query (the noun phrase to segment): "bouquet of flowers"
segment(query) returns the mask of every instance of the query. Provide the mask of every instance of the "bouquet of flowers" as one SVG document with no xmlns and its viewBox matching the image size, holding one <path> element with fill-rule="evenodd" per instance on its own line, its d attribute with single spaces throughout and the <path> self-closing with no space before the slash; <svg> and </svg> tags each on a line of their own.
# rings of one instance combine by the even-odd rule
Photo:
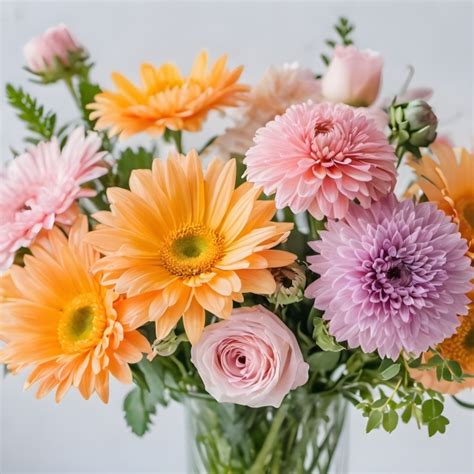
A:
<svg viewBox="0 0 474 474">
<path fill-rule="evenodd" d="M 401 420 L 427 427 L 430 436 L 444 432 L 449 421 L 443 414 L 443 396 L 474 386 L 474 309 L 470 302 L 473 295 L 474 217 L 474 155 L 465 149 L 452 148 L 447 138 L 437 138 L 437 118 L 428 102 L 430 91 L 408 88 L 409 81 L 389 100 L 376 103 L 380 87 L 383 62 L 380 54 L 353 46 L 351 22 L 342 17 L 336 25 L 337 40 L 328 40 L 321 73 L 292 64 L 270 68 L 253 88 L 239 82 L 243 67 L 228 68 L 226 55 L 209 65 L 207 52 L 199 53 L 187 76 L 173 64 L 141 64 L 139 85 L 117 72 L 112 74 L 113 87 L 105 90 L 91 79 L 93 64 L 85 47 L 62 25 L 49 30 L 25 45 L 26 70 L 35 82 L 45 85 L 64 83 L 78 108 L 77 119 L 67 124 L 23 89 L 7 84 L 7 99 L 26 126 L 27 151 L 18 150 L 0 175 L 1 339 L 0 359 L 13 374 L 30 369 L 25 386 L 36 385 L 38 399 L 53 391 L 59 403 L 69 389 L 77 389 L 86 400 L 95 393 L 107 403 L 110 377 L 134 386 L 124 401 L 125 420 L 137 436 L 146 433 L 158 406 L 175 399 L 188 407 L 193 469 L 211 473 L 329 472 L 343 425 L 346 403 L 352 403 L 367 419 L 367 432 L 379 427 L 391 433 Z M 223 134 L 210 138 L 199 150 L 187 149 L 185 133 L 200 131 L 209 113 L 233 108 L 233 124 Z M 395 195 L 400 166 L 412 168 L 412 181 Z M 148 137 L 144 147 L 127 147 L 127 139 L 141 132 Z"/>
</svg>

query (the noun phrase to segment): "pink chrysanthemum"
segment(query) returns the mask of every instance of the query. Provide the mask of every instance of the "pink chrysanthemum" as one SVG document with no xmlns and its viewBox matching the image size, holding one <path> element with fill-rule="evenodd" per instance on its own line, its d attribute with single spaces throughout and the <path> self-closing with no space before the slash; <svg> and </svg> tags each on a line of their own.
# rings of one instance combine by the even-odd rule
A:
<svg viewBox="0 0 474 474">
<path fill-rule="evenodd" d="M 308 210 L 318 220 L 325 216 L 333 218 L 343 218 L 347 212 L 350 201 L 357 199 L 364 208 L 369 207 L 372 200 L 379 200 L 391 191 L 395 183 L 395 155 L 385 136 L 378 128 L 375 122 L 346 105 L 316 104 L 309 102 L 289 107 L 285 113 L 258 130 L 254 140 L 255 144 L 246 154 L 247 180 L 264 187 L 264 192 L 268 195 L 276 192 L 275 199 L 278 209 L 289 206 L 294 213 Z"/>
<path fill-rule="evenodd" d="M 71 225 L 77 212 L 75 201 L 79 198 L 94 196 L 96 192 L 92 189 L 80 188 L 82 184 L 108 172 L 102 161 L 106 153 L 100 152 L 101 140 L 95 132 L 85 136 L 83 128 L 76 128 L 61 151 L 57 138 L 41 143 L 14 159 L 0 175 L 0 271 L 6 270 L 12 263 L 15 253 L 20 247 L 28 247 L 42 229 L 51 229 L 55 222 L 66 225 Z"/>
<path fill-rule="evenodd" d="M 469 300 L 465 294 L 473 287 L 470 281 L 474 276 L 467 253 L 467 243 L 460 235 L 455 224 L 431 203 L 414 204 L 412 200 L 398 201 L 392 194 L 366 210 L 355 204 L 351 204 L 345 220 L 328 222 L 327 231 L 320 232 L 321 240 L 309 243 L 311 247 L 320 254 L 308 258 L 312 270 L 322 276 L 307 288 L 305 295 L 315 299 L 314 306 L 325 311 L 324 318 L 329 321 L 329 331 L 339 341 L 347 341 L 350 347 L 361 347 L 364 352 L 378 351 L 381 356 L 396 359 L 402 350 L 418 355 L 452 335 L 459 324 L 458 315 L 466 314 Z"/>
</svg>

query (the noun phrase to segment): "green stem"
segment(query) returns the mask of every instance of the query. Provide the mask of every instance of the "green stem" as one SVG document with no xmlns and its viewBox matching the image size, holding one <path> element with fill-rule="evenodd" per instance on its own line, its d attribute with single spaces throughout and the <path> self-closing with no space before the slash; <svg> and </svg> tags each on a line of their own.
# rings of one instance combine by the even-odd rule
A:
<svg viewBox="0 0 474 474">
<path fill-rule="evenodd" d="M 319 233 L 320 231 L 325 229 L 325 223 L 326 223 L 325 219 L 321 220 L 318 220 L 309 214 L 308 215 L 308 220 L 310 233 L 309 234 L 313 241 L 314 240 L 320 240 Z"/>
<path fill-rule="evenodd" d="M 209 146 L 213 144 L 213 143 L 218 137 L 217 135 L 212 137 L 198 150 L 198 153 L 199 155 L 203 153 Z"/>
<path fill-rule="evenodd" d="M 182 132 L 181 130 L 177 130 L 175 131 L 171 131 L 170 135 L 172 139 L 175 144 L 178 153 L 183 154 L 182 136 Z"/>
<path fill-rule="evenodd" d="M 278 436 L 279 430 L 284 421 L 288 411 L 289 407 L 287 404 L 282 404 L 275 414 L 271 427 L 266 437 L 263 445 L 253 464 L 249 470 L 247 474 L 261 474 L 264 470 L 267 459 L 272 450 L 276 440 Z"/>
<path fill-rule="evenodd" d="M 460 400 L 460 399 L 453 395 L 452 397 L 455 402 L 459 405 L 463 407 L 463 408 L 474 409 L 474 404 Z"/>
<path fill-rule="evenodd" d="M 82 105 L 80 99 L 75 90 L 71 76 L 66 76 L 64 79 L 67 88 L 71 94 L 77 107 L 82 111 Z"/>
</svg>

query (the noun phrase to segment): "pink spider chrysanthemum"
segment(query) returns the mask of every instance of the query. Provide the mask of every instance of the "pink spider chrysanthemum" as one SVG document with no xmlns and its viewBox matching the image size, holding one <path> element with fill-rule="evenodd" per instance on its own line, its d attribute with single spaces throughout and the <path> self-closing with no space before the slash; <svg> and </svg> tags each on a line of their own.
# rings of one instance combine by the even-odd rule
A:
<svg viewBox="0 0 474 474">
<path fill-rule="evenodd" d="M 100 151 L 101 141 L 97 133 L 90 133 L 85 137 L 84 129 L 80 127 L 72 132 L 62 150 L 57 139 L 40 143 L 10 162 L 7 168 L 0 173 L 0 271 L 6 270 L 12 263 L 16 251 L 22 247 L 28 247 L 42 229 L 51 229 L 55 223 L 66 225 L 72 224 L 77 213 L 76 202 L 77 198 L 95 196 L 95 190 L 82 188 L 82 184 L 101 176 L 107 172 L 103 159 L 106 153 Z"/>
<path fill-rule="evenodd" d="M 474 277 L 474 271 L 470 266 L 470 259 L 466 256 L 467 244 L 461 237 L 455 224 L 432 203 L 414 204 L 412 200 L 398 202 L 394 195 L 390 195 L 366 210 L 352 202 L 345 219 L 338 221 L 329 220 L 326 231 L 320 232 L 321 240 L 309 244 L 319 255 L 308 257 L 311 270 L 322 276 L 306 289 L 305 296 L 315 299 L 314 306 L 325 311 L 324 319 L 329 320 L 329 332 L 339 341 L 347 341 L 350 348 L 359 347 L 367 353 L 377 350 L 381 357 L 389 357 L 396 360 L 402 350 L 418 355 L 453 335 L 460 322 L 458 315 L 466 314 L 469 300 L 466 295 L 472 287 L 470 280 Z"/>
<path fill-rule="evenodd" d="M 348 106 L 341 104 L 334 105 L 326 103 L 318 104 L 308 102 L 290 107 L 285 113 L 258 130 L 254 139 L 255 145 L 247 151 L 245 160 L 248 181 L 263 187 L 267 195 L 275 193 L 275 203 L 280 210 L 288 205 L 293 212 L 309 211 L 315 218 L 321 219 L 325 216 L 332 218 L 343 218 L 352 200 L 357 199 L 364 208 L 369 207 L 372 201 L 378 201 L 393 190 L 396 178 L 395 155 L 385 136 L 378 128 L 375 122 Z"/>
</svg>

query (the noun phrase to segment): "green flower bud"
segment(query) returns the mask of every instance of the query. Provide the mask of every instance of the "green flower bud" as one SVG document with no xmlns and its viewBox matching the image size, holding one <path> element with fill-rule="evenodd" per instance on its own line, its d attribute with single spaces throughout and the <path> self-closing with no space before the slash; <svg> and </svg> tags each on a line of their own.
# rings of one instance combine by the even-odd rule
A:
<svg viewBox="0 0 474 474">
<path fill-rule="evenodd" d="M 304 269 L 298 264 L 294 263 L 289 266 L 271 269 L 271 271 L 275 279 L 276 285 L 276 289 L 274 293 L 267 298 L 271 303 L 279 305 L 286 305 L 301 301 L 304 296 L 304 290 L 306 283 L 306 279 Z"/>
<path fill-rule="evenodd" d="M 164 339 L 158 340 L 155 341 L 152 346 L 152 349 L 154 353 L 160 356 L 166 357 L 172 355 L 177 349 L 180 343 L 187 340 L 186 334 L 182 334 L 176 337 L 175 331 L 171 331 Z"/>
<path fill-rule="evenodd" d="M 432 143 L 435 139 L 438 120 L 432 109 L 428 103 L 422 100 L 416 100 L 409 102 L 404 111 L 404 116 L 405 120 L 408 124 L 411 133 L 410 142 L 413 146 L 425 147 Z"/>
<path fill-rule="evenodd" d="M 392 130 L 389 138 L 390 142 L 396 144 L 396 153 L 399 159 L 407 152 L 411 153 L 418 157 L 422 156 L 419 147 L 426 147 L 433 143 L 436 138 L 436 133 L 438 120 L 431 107 L 425 100 L 418 99 L 405 103 L 399 104 L 393 103 L 390 109 L 390 125 Z"/>
</svg>

